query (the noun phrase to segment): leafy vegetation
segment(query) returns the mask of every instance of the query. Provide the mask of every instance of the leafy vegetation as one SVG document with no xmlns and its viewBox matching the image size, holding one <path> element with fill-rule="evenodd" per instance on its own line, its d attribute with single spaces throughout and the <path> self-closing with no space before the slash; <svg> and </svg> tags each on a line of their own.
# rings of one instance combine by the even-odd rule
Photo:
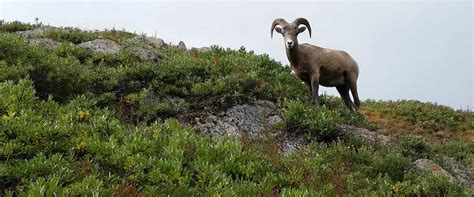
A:
<svg viewBox="0 0 474 197">
<path fill-rule="evenodd" d="M 474 128 L 474 117 L 471 112 L 456 111 L 449 107 L 440 105 L 411 100 L 391 101 L 386 102 L 382 101 L 375 102 L 370 100 L 365 102 L 366 106 L 373 109 L 377 109 L 386 112 L 403 119 L 422 128 L 429 129 L 435 132 L 443 130 L 456 131 L 464 131 Z"/>
<path fill-rule="evenodd" d="M 337 114 L 333 111 L 321 108 L 316 108 L 312 107 L 310 103 L 304 103 L 300 101 L 292 101 L 288 103 L 284 116 L 288 132 L 295 132 L 304 133 L 308 135 L 308 137 L 313 137 L 320 141 L 329 141 L 336 140 L 338 136 L 335 130 L 336 124 L 341 122 Z"/>
<path fill-rule="evenodd" d="M 93 54 L 72 44 L 103 37 L 122 43 L 135 34 L 118 31 L 90 32 L 74 29 L 48 31 L 44 36 L 64 43 L 54 48 L 28 45 L 25 39 L 6 32 L 32 29 L 37 26 L 13 22 L 0 24 L 0 145 L 0 195 L 90 195 L 141 194 L 186 195 L 336 195 L 370 196 L 393 195 L 408 196 L 429 195 L 469 196 L 473 192 L 450 182 L 445 178 L 417 172 L 411 166 L 412 159 L 430 157 L 435 153 L 450 155 L 472 167 L 472 144 L 457 142 L 432 146 L 425 141 L 410 138 L 403 142 L 401 147 L 384 148 L 352 140 L 338 140 L 335 128 L 337 124 L 348 124 L 373 129 L 381 127 L 361 114 L 350 114 L 338 98 L 327 96 L 321 97 L 322 107 L 310 106 L 306 90 L 301 81 L 290 75 L 290 70 L 266 55 L 257 55 L 243 48 L 237 50 L 225 49 L 215 46 L 208 52 L 182 50 L 172 46 L 157 50 L 165 55 L 160 61 L 140 61 L 125 49 L 117 55 Z M 223 110 L 235 103 L 269 99 L 283 109 L 284 127 L 287 132 L 301 133 L 314 140 L 306 147 L 291 154 L 279 154 L 276 140 L 270 137 L 254 141 L 230 138 L 214 139 L 195 131 L 179 119 L 179 115 L 204 110 Z M 425 129 L 441 126 L 445 128 L 472 129 L 472 112 L 443 113 L 430 111 L 431 104 L 409 102 L 409 106 L 420 106 L 421 114 L 409 115 L 406 107 L 401 107 L 400 112 L 393 112 L 393 116 L 402 117 L 417 124 L 427 125 Z M 392 106 L 384 102 L 369 101 L 363 104 L 373 110 L 383 110 Z M 454 118 L 440 121 L 437 116 Z M 175 102 L 167 101 L 176 98 L 182 99 Z M 453 109 L 440 107 L 447 112 Z M 425 115 L 436 120 L 425 119 Z"/>
<path fill-rule="evenodd" d="M 9 32 L 13 32 L 29 30 L 39 27 L 41 26 L 38 24 L 23 23 L 18 21 L 8 22 L 6 22 L 2 20 L 0 20 L 0 33 Z"/>
<path fill-rule="evenodd" d="M 419 158 L 432 159 L 434 156 L 434 152 L 430 144 L 428 144 L 424 138 L 420 137 L 410 136 L 406 136 L 408 137 L 403 138 L 401 144 L 401 146 L 402 152 L 405 156 L 410 157 L 413 159 L 421 159 Z"/>
</svg>

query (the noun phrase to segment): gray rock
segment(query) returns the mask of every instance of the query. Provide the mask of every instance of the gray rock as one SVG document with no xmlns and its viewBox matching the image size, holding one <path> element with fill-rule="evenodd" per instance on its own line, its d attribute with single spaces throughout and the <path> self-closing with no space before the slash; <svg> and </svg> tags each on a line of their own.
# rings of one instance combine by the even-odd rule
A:
<svg viewBox="0 0 474 197">
<path fill-rule="evenodd" d="M 226 116 L 225 120 L 235 125 L 240 129 L 249 134 L 252 138 L 256 137 L 256 134 L 262 132 L 265 128 L 264 119 L 263 115 L 259 110 L 258 106 L 245 104 L 243 105 L 238 105 L 231 108 L 226 112 Z"/>
<path fill-rule="evenodd" d="M 202 119 L 198 118 L 196 118 L 196 123 L 193 127 L 193 129 L 198 130 L 214 138 L 230 137 L 234 137 L 236 138 L 241 137 L 241 134 L 238 128 L 234 125 L 224 120 L 223 119 L 213 115 L 208 115 Z"/>
<path fill-rule="evenodd" d="M 296 152 L 306 145 L 308 141 L 305 139 L 304 135 L 291 135 L 287 133 L 284 131 L 280 131 L 279 133 L 278 131 L 276 138 L 279 139 L 283 139 L 282 141 L 281 148 L 280 152 L 285 155 L 288 155 Z"/>
<path fill-rule="evenodd" d="M 276 107 L 270 102 L 260 102 L 253 104 L 247 104 L 237 105 L 230 108 L 223 113 L 217 116 L 212 114 L 205 115 L 205 118 L 196 120 L 196 124 L 194 128 L 209 134 L 214 137 L 223 136 L 240 136 L 240 134 L 244 134 L 252 139 L 263 136 L 267 130 L 271 128 L 272 125 L 282 121 L 282 119 Z"/>
<path fill-rule="evenodd" d="M 27 42 L 31 45 L 40 46 L 44 46 L 50 48 L 54 48 L 60 45 L 60 42 L 47 38 L 32 38 L 27 40 Z"/>
<path fill-rule="evenodd" d="M 414 163 L 417 170 L 428 173 L 432 173 L 433 175 L 440 176 L 444 176 L 448 178 L 451 182 L 455 183 L 456 181 L 447 171 L 432 161 L 428 159 L 419 159 L 414 162 Z"/>
<path fill-rule="evenodd" d="M 384 146 L 389 146 L 391 142 L 391 140 L 388 136 L 382 135 L 376 133 L 363 128 L 359 128 L 347 125 L 338 125 L 336 129 L 337 129 L 337 131 L 344 135 L 349 134 L 359 137 L 365 141 L 374 144 L 376 144 Z"/>
<path fill-rule="evenodd" d="M 448 171 L 452 172 L 452 174 L 459 184 L 465 187 L 469 188 L 474 187 L 474 172 L 463 165 L 457 161 L 453 158 L 444 156 L 443 159 L 444 165 Z"/>
<path fill-rule="evenodd" d="M 180 104 L 185 103 L 185 100 L 179 97 L 178 97 L 167 96 L 163 98 L 163 101 L 167 103 L 176 104 Z"/>
<path fill-rule="evenodd" d="M 169 46 L 161 39 L 159 38 L 146 37 L 146 41 L 150 43 L 153 47 L 157 48 L 161 48 Z"/>
<path fill-rule="evenodd" d="M 133 47 L 129 50 L 131 50 L 132 54 L 139 58 L 139 59 L 143 61 L 146 60 L 158 60 L 163 58 L 163 55 L 159 54 L 158 53 L 153 50 L 155 49 L 149 49 L 137 47 Z"/>
<path fill-rule="evenodd" d="M 201 47 L 199 48 L 193 48 L 193 49 L 198 51 L 201 52 L 207 52 L 211 51 L 211 48 L 209 47 Z"/>
<path fill-rule="evenodd" d="M 163 40 L 162 40 L 158 38 L 153 38 L 142 36 L 136 36 L 132 38 L 131 38 L 126 41 L 125 42 L 125 48 L 131 50 L 132 54 L 139 58 L 139 59 L 143 61 L 146 60 L 158 60 L 163 58 L 164 56 L 163 54 L 158 52 L 156 49 L 159 48 L 166 46 L 166 45 Z"/>
<path fill-rule="evenodd" d="M 32 38 L 39 37 L 43 35 L 49 31 L 50 30 L 54 28 L 50 27 L 47 27 L 47 26 L 45 27 L 41 27 L 31 30 L 22 31 L 14 32 L 18 35 L 27 38 Z"/>
<path fill-rule="evenodd" d="M 167 45 L 162 39 L 158 38 L 149 37 L 141 36 L 136 36 L 132 38 L 131 38 L 126 41 L 126 44 L 132 47 L 138 47 L 148 49 L 154 49 L 166 47 Z"/>
<path fill-rule="evenodd" d="M 267 125 L 272 125 L 280 123 L 283 121 L 282 117 L 279 115 L 272 115 L 274 116 L 269 116 L 267 119 Z"/>
<path fill-rule="evenodd" d="M 186 50 L 187 48 L 184 42 L 182 41 L 181 40 L 177 46 L 178 48 Z"/>
<path fill-rule="evenodd" d="M 232 107 L 226 111 L 225 120 L 231 123 L 247 134 L 249 137 L 254 138 L 263 134 L 263 132 L 270 128 L 271 128 L 272 124 L 282 120 L 281 117 L 276 118 L 276 108 L 271 102 L 265 102 L 254 105 L 245 104 L 241 105 L 237 105 Z M 271 117 L 271 119 L 268 118 Z"/>
<path fill-rule="evenodd" d="M 121 46 L 115 42 L 111 40 L 103 39 L 98 39 L 79 44 L 78 47 L 80 47 L 84 48 L 88 51 L 95 53 L 103 53 L 108 54 L 115 55 L 119 53 L 121 49 Z"/>
</svg>

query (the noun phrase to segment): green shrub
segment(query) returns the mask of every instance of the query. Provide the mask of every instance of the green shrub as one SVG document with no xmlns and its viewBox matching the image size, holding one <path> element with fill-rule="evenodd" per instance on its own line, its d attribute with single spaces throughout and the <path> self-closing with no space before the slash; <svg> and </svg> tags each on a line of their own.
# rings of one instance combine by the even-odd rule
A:
<svg viewBox="0 0 474 197">
<path fill-rule="evenodd" d="M 473 168 L 474 168 L 474 142 L 470 141 L 449 141 L 447 142 L 434 145 L 434 151 L 438 153 L 452 157 L 461 162 L 468 167 Z"/>
<path fill-rule="evenodd" d="M 18 21 L 8 22 L 4 22 L 3 20 L 1 21 L 0 22 L 0 33 L 9 32 L 15 32 L 20 31 L 31 30 L 39 27 L 42 25 L 37 24 L 23 23 Z"/>
<path fill-rule="evenodd" d="M 6 79 L 13 79 L 17 80 L 22 78 L 24 73 L 27 73 L 34 83 L 36 91 L 41 99 L 46 99 L 51 94 L 57 101 L 65 101 L 76 95 L 84 92 L 88 85 L 83 76 L 87 74 L 82 68 L 77 59 L 69 57 L 67 58 L 62 58 L 50 53 L 39 47 L 29 47 L 23 40 L 14 36 L 2 34 L 0 38 L 0 48 L 5 49 L 0 51 L 0 58 L 4 60 L 9 67 L 17 67 L 19 76 L 10 76 Z"/>
<path fill-rule="evenodd" d="M 474 114 L 471 112 L 457 111 L 449 107 L 430 103 L 426 103 L 414 100 L 385 101 L 375 101 L 369 100 L 364 103 L 369 107 L 378 109 L 387 112 L 423 128 L 433 130 L 434 132 L 443 130 L 454 131 L 464 131 L 474 128 Z"/>
<path fill-rule="evenodd" d="M 434 152 L 431 146 L 425 139 L 420 136 L 416 137 L 417 136 L 408 136 L 401 139 L 400 147 L 404 156 L 409 157 L 415 160 L 422 158 L 431 159 L 434 157 Z"/>
<path fill-rule="evenodd" d="M 90 41 L 95 39 L 95 36 L 93 35 L 89 32 L 84 31 L 77 28 L 66 28 L 60 29 L 52 28 L 47 31 L 42 37 L 48 38 L 61 42 L 69 42 L 75 44 L 79 44 L 81 43 Z"/>
<path fill-rule="evenodd" d="M 136 94 L 133 93 L 126 96 L 127 103 L 132 104 L 134 107 L 133 111 L 130 112 L 135 116 L 136 121 L 150 122 L 155 120 L 159 118 L 163 118 L 170 117 L 175 115 L 179 112 L 181 112 L 188 108 L 188 104 L 184 102 L 177 102 L 173 103 L 168 101 L 165 101 L 150 89 L 143 89 L 140 93 Z"/>
<path fill-rule="evenodd" d="M 379 153 L 385 155 L 374 158 L 374 159 L 369 168 L 369 174 L 376 175 L 388 175 L 392 180 L 397 181 L 402 181 L 406 178 L 404 177 L 406 172 L 410 167 L 410 160 L 401 154 L 394 151 L 383 151 Z"/>
<path fill-rule="evenodd" d="M 338 134 L 335 130 L 336 123 L 340 122 L 339 121 L 337 114 L 332 111 L 322 108 L 313 106 L 313 105 L 299 101 L 292 101 L 288 103 L 283 115 L 285 122 L 287 126 L 287 130 L 291 132 L 299 132 L 307 134 L 310 138 L 314 137 L 321 141 L 330 141 L 335 139 Z"/>
<path fill-rule="evenodd" d="M 92 34 L 99 38 L 107 39 L 115 41 L 120 43 L 125 41 L 126 40 L 135 36 L 136 36 L 136 34 L 118 30 L 112 29 L 113 30 L 96 31 Z"/>
</svg>

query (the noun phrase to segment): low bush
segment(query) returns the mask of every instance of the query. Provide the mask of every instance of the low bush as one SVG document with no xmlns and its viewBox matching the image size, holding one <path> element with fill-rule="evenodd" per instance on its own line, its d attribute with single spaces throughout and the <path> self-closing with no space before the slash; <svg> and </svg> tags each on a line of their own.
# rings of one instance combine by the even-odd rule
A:
<svg viewBox="0 0 474 197">
<path fill-rule="evenodd" d="M 474 117 L 473 113 L 459 110 L 455 110 L 449 107 L 440 105 L 412 100 L 386 101 L 374 101 L 370 100 L 365 102 L 365 105 L 369 108 L 377 109 L 403 119 L 414 125 L 436 132 L 444 130 L 453 132 L 471 130 L 469 129 L 474 129 Z"/>
<path fill-rule="evenodd" d="M 338 135 L 335 129 L 336 124 L 340 121 L 336 113 L 332 111 L 322 108 L 300 101 L 292 101 L 288 103 L 283 115 L 285 122 L 287 126 L 287 130 L 290 132 L 302 133 L 306 134 L 311 138 L 315 138 L 320 141 L 324 141 L 328 142 L 336 139 Z"/>
<path fill-rule="evenodd" d="M 474 142 L 470 141 L 456 141 L 452 140 L 450 141 L 441 143 L 433 146 L 434 151 L 442 155 L 446 155 L 447 156 L 452 157 L 459 161 L 468 167 L 469 167 L 474 170 Z"/>
<path fill-rule="evenodd" d="M 409 157 L 415 160 L 423 158 L 428 159 L 433 159 L 434 155 L 434 152 L 431 146 L 423 137 L 419 136 L 406 136 L 401 139 L 400 147 L 404 156 Z"/>
<path fill-rule="evenodd" d="M 18 21 L 8 22 L 1 20 L 0 23 L 0 33 L 3 33 L 8 32 L 13 33 L 19 31 L 31 30 L 41 26 L 40 24 L 36 24 L 24 23 Z"/>
</svg>

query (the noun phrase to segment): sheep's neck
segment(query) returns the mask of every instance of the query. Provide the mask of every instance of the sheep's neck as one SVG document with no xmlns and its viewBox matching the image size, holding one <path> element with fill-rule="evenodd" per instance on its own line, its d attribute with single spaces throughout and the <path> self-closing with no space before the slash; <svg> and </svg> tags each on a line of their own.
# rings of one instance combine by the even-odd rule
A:
<svg viewBox="0 0 474 197">
<path fill-rule="evenodd" d="M 299 50 L 299 46 L 297 45 L 296 44 L 293 48 L 289 49 L 287 48 L 286 50 L 287 56 L 291 66 L 294 68 L 300 69 L 302 65 L 300 65 L 300 59 L 299 54 L 300 56 Z"/>
</svg>

